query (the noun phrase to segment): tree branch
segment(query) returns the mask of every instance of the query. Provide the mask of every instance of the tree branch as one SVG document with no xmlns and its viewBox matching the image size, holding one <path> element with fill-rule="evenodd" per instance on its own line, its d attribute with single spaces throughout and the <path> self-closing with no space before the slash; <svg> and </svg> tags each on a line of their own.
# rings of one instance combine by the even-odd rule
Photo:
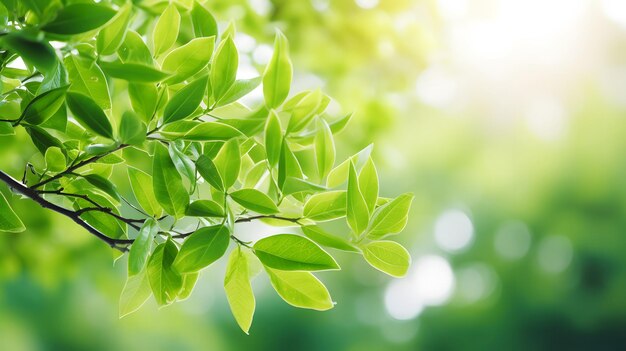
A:
<svg viewBox="0 0 626 351">
<path fill-rule="evenodd" d="M 123 252 L 127 251 L 127 246 L 135 240 L 129 239 L 118 239 L 107 236 L 90 225 L 81 218 L 79 212 L 70 210 L 57 205 L 43 198 L 35 189 L 27 187 L 3 171 L 0 171 L 0 179 L 15 191 L 31 199 L 36 202 L 41 206 L 61 214 L 71 219 L 80 226 L 87 230 L 91 234 L 95 236 L 106 243 L 111 247 L 119 250 Z"/>
<path fill-rule="evenodd" d="M 93 156 L 85 160 L 75 164 L 69 167 L 64 171 L 57 174 L 51 177 L 41 181 L 40 181 L 29 188 L 35 189 L 64 176 L 72 173 L 73 171 L 86 165 L 97 161 L 103 157 L 122 149 L 129 146 L 128 144 L 122 144 L 115 148 L 116 149 L 111 150 L 99 155 Z"/>
</svg>

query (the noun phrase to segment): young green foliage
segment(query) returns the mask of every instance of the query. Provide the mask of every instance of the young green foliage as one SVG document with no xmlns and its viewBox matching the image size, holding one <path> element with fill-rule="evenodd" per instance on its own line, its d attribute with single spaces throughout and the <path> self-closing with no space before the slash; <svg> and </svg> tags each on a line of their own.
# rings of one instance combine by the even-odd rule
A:
<svg viewBox="0 0 626 351">
<path fill-rule="evenodd" d="M 12 10 L 12 21 L 6 20 L 0 42 L 0 77 L 3 90 L 0 137 L 16 137 L 21 127 L 31 142 L 25 143 L 23 155 L 34 155 L 25 163 L 22 181 L 0 170 L 0 179 L 15 192 L 65 216 L 108 245 L 128 255 L 128 277 L 120 298 L 120 317 L 139 309 L 152 295 L 159 306 L 188 298 L 204 269 L 217 269 L 214 263 L 229 254 L 223 286 L 235 320 L 246 334 L 250 329 L 256 304 L 250 281 L 256 272 L 264 271 L 278 295 L 292 306 L 323 311 L 335 306 L 329 291 L 312 272 L 341 269 L 333 255 L 341 251 L 356 254 L 378 270 L 395 277 L 406 275 L 410 260 L 408 252 L 398 243 L 381 239 L 401 231 L 406 226 L 413 194 L 403 194 L 393 199 L 379 197 L 379 181 L 370 145 L 346 160 L 336 160 L 335 135 L 346 127 L 351 115 L 335 117 L 325 110 L 331 100 L 320 89 L 290 94 L 293 71 L 285 35 L 276 33 L 273 55 L 262 73 L 249 79 L 237 79 L 238 62 L 250 59 L 237 50 L 233 23 L 220 35 L 213 15 L 197 0 L 171 1 L 149 9 L 138 1 L 85 1 L 58 1 L 56 6 L 44 6 L 46 1 L 28 1 Z M 240 240 L 237 223 L 261 220 L 269 225 L 298 227 L 273 236 L 261 233 L 251 242 Z M 8 199 L 0 192 L 0 232 L 24 232 L 24 225 Z M 263 83 L 263 100 L 246 107 L 242 99 Z M 352 234 L 330 231 L 322 222 L 341 222 Z M 26 67 L 6 69 L 18 57 Z"/>
</svg>

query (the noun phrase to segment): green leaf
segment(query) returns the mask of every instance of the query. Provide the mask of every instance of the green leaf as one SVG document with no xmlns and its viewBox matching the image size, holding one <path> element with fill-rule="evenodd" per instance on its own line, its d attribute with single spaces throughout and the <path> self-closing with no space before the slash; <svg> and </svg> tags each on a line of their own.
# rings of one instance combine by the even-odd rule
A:
<svg viewBox="0 0 626 351">
<path fill-rule="evenodd" d="M 227 189 L 234 185 L 238 177 L 241 164 L 241 158 L 238 141 L 235 139 L 231 139 L 226 142 L 220 150 L 214 160 L 215 165 L 219 172 L 224 183 L 224 188 Z"/>
<path fill-rule="evenodd" d="M 206 10 L 199 2 L 195 1 L 193 7 L 191 11 L 191 19 L 194 33 L 195 37 L 209 37 L 213 36 L 217 37 L 218 33 L 218 28 L 217 23 L 215 19 L 208 10 Z"/>
<path fill-rule="evenodd" d="M 96 45 L 98 53 L 101 55 L 113 55 L 121 45 L 124 40 L 131 17 L 132 11 L 132 2 L 127 2 L 118 10 L 117 14 L 110 23 L 101 30 L 97 37 Z"/>
<path fill-rule="evenodd" d="M 158 97 L 158 91 L 155 85 L 151 83 L 137 83 L 129 82 L 128 87 L 128 93 L 133 110 L 142 117 L 145 122 L 150 122 L 154 114 L 157 107 Z"/>
<path fill-rule="evenodd" d="M 176 41 L 179 31 L 181 17 L 174 4 L 170 4 L 166 8 L 157 21 L 152 35 L 154 56 L 157 57 L 161 54 L 169 49 Z"/>
<path fill-rule="evenodd" d="M 304 217 L 316 221 L 328 221 L 346 216 L 346 212 L 347 196 L 346 191 L 331 191 L 317 194 L 310 197 L 304 206 L 303 213 Z"/>
<path fill-rule="evenodd" d="M 408 219 L 408 214 L 414 195 L 410 193 L 406 193 L 399 196 L 393 200 L 381 206 L 374 212 L 370 226 L 366 233 L 368 238 L 373 239 L 379 239 L 389 234 L 394 234 L 403 230 L 407 223 Z"/>
<path fill-rule="evenodd" d="M 175 84 L 183 81 L 202 70 L 210 61 L 213 52 L 215 39 L 214 37 L 208 37 L 206 38 L 197 38 L 190 41 L 186 44 L 171 51 L 165 58 L 162 65 L 163 70 L 173 75 L 164 82 L 168 84 Z"/>
<path fill-rule="evenodd" d="M 95 174 L 90 174 L 86 175 L 81 176 L 95 187 L 103 191 L 114 199 L 120 202 L 120 196 L 114 184 L 107 179 L 99 175 Z"/>
<path fill-rule="evenodd" d="M 108 138 L 113 139 L 112 127 L 107 116 L 101 108 L 89 97 L 80 93 L 69 92 L 66 97 L 67 105 L 77 121 L 84 127 L 97 134 Z"/>
<path fill-rule="evenodd" d="M 358 177 L 358 183 L 364 199 L 367 205 L 370 215 L 374 210 L 378 199 L 379 183 L 378 176 L 376 168 L 372 159 L 370 157 L 362 169 Z"/>
<path fill-rule="evenodd" d="M 405 276 L 410 265 L 411 258 L 407 250 L 398 243 L 390 241 L 374 241 L 363 246 L 363 255 L 366 261 L 373 267 L 391 276 L 399 278 Z"/>
<path fill-rule="evenodd" d="M 64 61 L 71 84 L 69 91 L 78 92 L 86 95 L 92 98 L 101 108 L 106 110 L 111 108 L 111 101 L 108 89 L 108 84 L 103 72 L 96 62 L 73 55 L 68 55 Z"/>
<path fill-rule="evenodd" d="M 12 126 L 11 122 L 7 122 L 3 121 L 1 122 L 0 123 L 0 136 L 4 136 L 15 135 L 15 128 Z"/>
<path fill-rule="evenodd" d="M 38 71 L 45 73 L 50 72 L 56 67 L 57 61 L 57 57 L 51 45 L 47 42 L 37 41 L 26 36 L 19 32 L 13 32 L 2 36 L 0 40 L 2 47 L 18 54 L 26 64 L 36 67 Z"/>
<path fill-rule="evenodd" d="M 291 110 L 291 118 L 290 118 L 287 130 L 290 133 L 298 132 L 308 125 L 318 111 L 323 100 L 323 95 L 320 90 L 316 90 L 305 95 Z"/>
<path fill-rule="evenodd" d="M 66 164 L 66 160 L 65 156 L 59 147 L 51 147 L 46 150 L 45 155 L 46 169 L 51 172 L 61 172 L 65 170 Z"/>
<path fill-rule="evenodd" d="M 361 252 L 358 248 L 354 246 L 346 240 L 340 237 L 331 234 L 319 227 L 314 225 L 307 226 L 303 226 L 301 229 L 306 236 L 320 245 L 340 250 L 352 252 Z"/>
<path fill-rule="evenodd" d="M 297 271 L 305 271 L 336 270 L 340 268 L 334 259 L 314 242 L 304 237 L 291 234 L 277 234 L 261 239 L 254 244 L 254 252 L 264 266 L 282 270 Z"/>
<path fill-rule="evenodd" d="M 51 135 L 45 130 L 36 126 L 29 126 L 25 129 L 30 136 L 34 144 L 39 151 L 44 155 L 47 148 L 55 146 L 61 148 L 63 147 L 62 143 L 56 138 Z"/>
<path fill-rule="evenodd" d="M 204 217 L 224 217 L 225 215 L 223 208 L 219 204 L 214 201 L 210 200 L 196 200 L 191 202 L 187 209 L 186 216 Z"/>
<path fill-rule="evenodd" d="M 216 101 L 219 101 L 235 81 L 238 65 L 238 53 L 232 37 L 229 36 L 221 42 L 217 49 L 215 57 L 211 65 L 211 84 L 213 91 L 213 96 Z"/>
<path fill-rule="evenodd" d="M 248 259 L 243 253 L 241 247 L 238 246 L 231 254 L 229 258 L 224 281 L 224 286 L 228 302 L 232 313 L 241 329 L 248 334 L 253 318 L 255 307 L 255 298 L 252 290 L 248 265 Z"/>
<path fill-rule="evenodd" d="M 262 77 L 256 77 L 256 78 L 236 80 L 216 104 L 216 106 L 221 106 L 229 104 L 238 100 L 249 93 L 253 90 L 258 87 L 262 80 Z"/>
<path fill-rule="evenodd" d="M 126 80 L 132 82 L 139 82 L 148 83 L 161 81 L 170 76 L 170 74 L 161 71 L 155 68 L 139 63 L 106 62 L 100 62 L 100 66 L 104 72 L 111 77 Z"/>
<path fill-rule="evenodd" d="M 373 144 L 371 144 L 366 147 L 337 166 L 329 173 L 327 180 L 327 185 L 330 189 L 338 186 L 344 183 L 348 178 L 350 168 L 350 164 L 353 163 L 358 166 L 358 165 L 362 165 L 368 160 L 373 149 Z"/>
<path fill-rule="evenodd" d="M 289 93 L 292 77 L 292 66 L 288 52 L 288 43 L 286 38 L 281 32 L 277 32 L 274 47 L 274 53 L 263 75 L 263 90 L 265 101 L 265 105 L 270 109 L 277 107 L 283 102 Z"/>
<path fill-rule="evenodd" d="M 93 227 L 108 236 L 114 238 L 122 238 L 126 236 L 126 224 L 121 222 L 113 217 L 108 213 L 96 211 L 90 211 L 81 214 L 80 218 L 84 220 Z M 103 207 L 111 209 L 111 212 L 119 215 L 119 212 L 111 201 L 106 197 L 95 192 L 92 192 L 89 196 L 92 201 L 94 201 Z M 93 207 L 92 203 L 82 199 L 77 199 L 75 203 L 75 208 L 80 208 Z M 71 192 L 71 189 L 66 188 L 66 190 Z"/>
<path fill-rule="evenodd" d="M 279 161 L 278 174 L 277 178 L 279 187 L 283 190 L 287 179 L 290 177 L 297 178 L 303 178 L 303 173 L 300 165 L 298 160 L 294 154 L 290 149 L 288 143 L 283 142 L 281 150 L 280 160 Z"/>
<path fill-rule="evenodd" d="M 129 111 L 123 113 L 121 121 L 119 128 L 119 136 L 120 142 L 124 144 L 135 145 L 141 145 L 146 139 L 147 128 L 145 124 L 133 113 Z"/>
<path fill-rule="evenodd" d="M 2 193 L 0 193 L 0 231 L 9 232 L 15 233 L 22 232 L 26 229 L 24 225 L 20 219 L 11 207 Z"/>
<path fill-rule="evenodd" d="M 176 169 L 167 149 L 158 142 L 155 146 L 155 152 L 153 160 L 153 188 L 157 201 L 167 213 L 177 218 L 183 218 L 189 203 L 189 195 L 183 185 L 181 176 Z"/>
<path fill-rule="evenodd" d="M 278 208 L 272 200 L 265 194 L 255 189 L 243 189 L 230 193 L 231 198 L 244 207 L 255 212 L 262 214 L 274 214 L 279 212 Z"/>
<path fill-rule="evenodd" d="M 177 300 L 180 301 L 187 299 L 191 294 L 196 284 L 199 277 L 199 272 L 194 272 L 196 273 L 188 273 L 183 275 L 183 285 L 181 290 L 178 295 Z"/>
<path fill-rule="evenodd" d="M 120 318 L 136 311 L 147 301 L 152 294 L 149 280 L 145 270 L 136 275 L 128 277 L 120 296 L 119 309 Z"/>
<path fill-rule="evenodd" d="M 224 184 L 221 176 L 216 166 L 210 158 L 204 155 L 200 155 L 196 162 L 196 166 L 199 174 L 213 187 L 218 190 L 224 192 Z"/>
<path fill-rule="evenodd" d="M 125 38 L 122 44 L 118 50 L 118 55 L 121 61 L 125 63 L 138 63 L 150 66 L 154 64 L 151 52 L 150 51 L 139 34 L 132 30 L 128 30 Z"/>
<path fill-rule="evenodd" d="M 347 193 L 347 203 L 346 207 L 347 221 L 354 234 L 359 235 L 365 230 L 369 222 L 369 214 L 367 204 L 366 204 L 359 187 L 356 171 L 353 162 L 350 166 Z"/>
<path fill-rule="evenodd" d="M 173 96 L 168 102 L 164 109 L 163 122 L 168 123 L 183 119 L 191 115 L 198 107 L 202 101 L 205 93 L 208 81 L 208 76 L 203 76 L 186 85 Z"/>
<path fill-rule="evenodd" d="M 130 248 L 128 260 L 128 274 L 131 276 L 138 274 L 143 270 L 148 260 L 151 249 L 152 242 L 159 229 L 158 223 L 152 218 L 148 218 L 143 224 L 140 229 L 138 235 Z"/>
<path fill-rule="evenodd" d="M 282 131 L 279 118 L 273 110 L 270 113 L 265 126 L 264 136 L 266 153 L 268 162 L 271 167 L 275 167 L 279 161 L 282 147 L 283 139 Z"/>
<path fill-rule="evenodd" d="M 147 214 L 156 217 L 160 217 L 162 213 L 162 210 L 156 198 L 152 184 L 152 177 L 144 172 L 135 168 L 129 167 L 128 170 L 128 175 L 133 193 L 139 204 Z"/>
<path fill-rule="evenodd" d="M 206 227 L 201 228 L 186 238 L 182 246 L 179 254 L 174 264 L 175 269 L 182 273 L 186 273 L 195 272 L 210 265 L 224 255 L 229 243 L 230 237 L 230 233 L 227 227 L 219 224 L 218 226 Z"/>
<path fill-rule="evenodd" d="M 42 30 L 49 33 L 63 35 L 73 35 L 82 33 L 99 28 L 108 22 L 115 15 L 116 11 L 106 6 L 97 4 L 85 3 L 77 3 L 66 6 L 59 11 L 55 19 L 42 27 Z"/>
<path fill-rule="evenodd" d="M 156 247 L 149 260 L 147 267 L 147 273 L 151 288 L 156 300 L 159 305 L 166 305 L 174 301 L 182 287 L 182 276 L 171 266 L 177 257 L 178 251 L 175 243 L 171 239 Z"/>
<path fill-rule="evenodd" d="M 315 138 L 315 153 L 320 179 L 324 179 L 333 167 L 335 159 L 335 147 L 331 130 L 325 120 L 319 118 L 317 127 L 318 131 Z"/>
<path fill-rule="evenodd" d="M 190 141 L 225 141 L 237 137 L 243 136 L 243 134 L 238 130 L 226 124 L 219 122 L 203 122 L 175 138 Z"/>
<path fill-rule="evenodd" d="M 327 289 L 311 272 L 296 272 L 275 270 L 265 267 L 266 271 L 270 279 L 271 285 L 283 300 L 292 306 L 322 311 L 331 309 L 334 305 Z"/>
<path fill-rule="evenodd" d="M 300 193 L 308 194 L 329 190 L 322 186 L 297 178 L 291 177 L 287 177 L 284 183 L 283 190 L 283 195 L 288 195 Z"/>
<path fill-rule="evenodd" d="M 68 86 L 58 88 L 48 91 L 34 98 L 26 107 L 22 115 L 22 120 L 30 124 L 37 125 L 43 123 L 55 114 L 63 104 L 65 100 L 65 97 Z"/>
</svg>

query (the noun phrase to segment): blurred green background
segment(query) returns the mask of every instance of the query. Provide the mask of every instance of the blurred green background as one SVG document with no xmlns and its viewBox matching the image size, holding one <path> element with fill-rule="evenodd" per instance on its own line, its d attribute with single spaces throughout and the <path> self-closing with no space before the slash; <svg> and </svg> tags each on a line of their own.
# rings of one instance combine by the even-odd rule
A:
<svg viewBox="0 0 626 351">
<path fill-rule="evenodd" d="M 334 309 L 323 313 L 292 308 L 278 299 L 264 276 L 253 281 L 258 306 L 250 336 L 243 335 L 230 315 L 222 287 L 224 261 L 205 270 L 190 299 L 159 310 L 152 301 L 131 316 L 118 320 L 117 300 L 125 279 L 125 259 L 113 264 L 110 248 L 79 230 L 71 221 L 46 211 L 26 200 L 13 200 L 28 229 L 25 233 L 0 235 L 0 350 L 521 350 L 614 350 L 626 348 L 626 53 L 626 3 L 622 0 L 255 0 L 212 0 L 207 3 L 224 28 L 232 20 L 237 26 L 243 78 L 257 75 L 269 58 L 274 28 L 280 28 L 290 40 L 295 69 L 295 91 L 320 87 L 336 99 L 335 111 L 356 111 L 351 127 L 339 137 L 340 156 L 347 156 L 374 142 L 374 157 L 380 169 L 383 197 L 411 191 L 417 194 L 409 224 L 399 238 L 412 252 L 413 263 L 408 277 L 397 281 L 377 272 L 349 253 L 337 255 L 344 271 L 320 274 L 338 303 Z M 15 140 L 4 138 L 0 150 L 0 167 L 15 175 L 29 157 Z M 243 233 L 268 229 L 250 225 L 239 228 Z"/>
</svg>

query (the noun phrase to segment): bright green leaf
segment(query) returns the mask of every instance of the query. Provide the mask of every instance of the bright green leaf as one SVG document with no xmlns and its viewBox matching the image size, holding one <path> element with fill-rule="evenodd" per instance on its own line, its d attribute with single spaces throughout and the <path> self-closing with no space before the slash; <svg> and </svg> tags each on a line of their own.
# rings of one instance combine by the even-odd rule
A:
<svg viewBox="0 0 626 351">
<path fill-rule="evenodd" d="M 272 110 L 270 113 L 265 126 L 264 136 L 266 153 L 268 162 L 271 167 L 274 167 L 278 164 L 282 147 L 283 139 L 282 131 L 279 119 L 275 112 Z"/>
<path fill-rule="evenodd" d="M 306 236 L 320 245 L 333 248 L 340 250 L 352 252 L 361 252 L 358 248 L 354 246 L 346 240 L 338 236 L 336 236 L 327 232 L 318 226 L 311 225 L 309 226 L 303 226 L 302 229 L 303 232 Z"/>
<path fill-rule="evenodd" d="M 265 105 L 270 109 L 277 107 L 283 102 L 289 93 L 292 77 L 292 65 L 289 57 L 287 40 L 281 32 L 277 32 L 274 47 L 274 53 L 263 75 L 263 90 L 265 101 Z"/>
<path fill-rule="evenodd" d="M 240 172 L 241 158 L 238 141 L 235 139 L 231 139 L 226 142 L 220 150 L 214 160 L 215 165 L 219 172 L 224 183 L 224 188 L 227 189 L 231 187 L 236 181 Z"/>
<path fill-rule="evenodd" d="M 132 11 L 132 2 L 127 2 L 120 8 L 115 16 L 110 23 L 101 30 L 97 37 L 96 46 L 100 55 L 113 55 L 121 45 L 124 40 L 131 17 Z"/>
<path fill-rule="evenodd" d="M 100 62 L 100 68 L 111 77 L 125 80 L 136 83 L 139 82 L 148 83 L 161 81 L 170 76 L 170 74 L 144 64 L 138 63 L 123 63 L 119 61 L 113 62 L 105 62 Z"/>
<path fill-rule="evenodd" d="M 220 191 L 224 191 L 224 184 L 221 176 L 216 166 L 210 158 L 204 155 L 201 155 L 196 162 L 196 165 L 198 172 L 211 186 Z"/>
<path fill-rule="evenodd" d="M 376 168 L 372 159 L 370 157 L 363 167 L 358 177 L 358 183 L 364 199 L 368 207 L 370 215 L 374 211 L 378 197 L 379 185 L 378 176 Z"/>
<path fill-rule="evenodd" d="M 315 153 L 320 179 L 324 179 L 333 167 L 335 159 L 335 148 L 332 133 L 326 121 L 322 119 L 318 119 L 318 124 L 317 126 L 318 132 L 315 138 Z"/>
<path fill-rule="evenodd" d="M 367 237 L 373 239 L 379 239 L 389 234 L 394 234 L 403 230 L 407 223 L 408 219 L 408 214 L 414 195 L 410 193 L 406 193 L 399 196 L 390 202 L 383 205 L 376 210 L 373 215 L 370 226 L 367 231 Z"/>
<path fill-rule="evenodd" d="M 148 215 L 158 217 L 162 214 L 162 210 L 156 198 L 152 184 L 152 177 L 144 172 L 135 168 L 129 167 L 128 170 L 128 175 L 133 193 L 139 204 Z"/>
<path fill-rule="evenodd" d="M 174 4 L 170 4 L 166 8 L 157 21 L 152 36 L 154 52 L 154 56 L 156 57 L 169 49 L 176 41 L 179 31 L 181 17 Z"/>
<path fill-rule="evenodd" d="M 340 218 L 346 216 L 346 212 L 347 196 L 346 191 L 330 191 L 327 192 L 316 194 L 310 197 L 304 206 L 303 213 L 304 217 L 316 221 L 325 221 Z"/>
<path fill-rule="evenodd" d="M 211 65 L 211 70 L 210 74 L 211 78 L 211 84 L 213 92 L 213 96 L 216 101 L 219 101 L 235 81 L 238 65 L 238 53 L 232 37 L 228 37 L 219 44 L 215 56 Z"/>
<path fill-rule="evenodd" d="M 145 270 L 136 275 L 128 277 L 121 294 L 119 305 L 119 314 L 121 318 L 139 309 L 149 298 L 152 294 L 149 280 Z"/>
<path fill-rule="evenodd" d="M 283 300 L 292 306 L 322 311 L 331 309 L 334 305 L 327 289 L 311 272 L 298 272 L 274 270 L 266 267 L 266 271 L 270 279 L 271 285 Z"/>
<path fill-rule="evenodd" d="M 190 41 L 186 44 L 171 51 L 165 58 L 162 65 L 162 70 L 173 75 L 165 81 L 168 84 L 180 83 L 200 71 L 207 66 L 211 58 L 213 52 L 215 37 L 208 37 L 206 38 L 197 38 Z"/>
<path fill-rule="evenodd" d="M 129 111 L 123 113 L 121 121 L 119 128 L 119 136 L 120 142 L 124 144 L 135 145 L 141 145 L 146 139 L 147 128 L 145 124 L 133 113 Z"/>
<path fill-rule="evenodd" d="M 13 210 L 6 199 L 2 193 L 0 193 L 0 231 L 16 233 L 25 231 L 25 226 L 17 215 Z"/>
<path fill-rule="evenodd" d="M 200 200 L 196 200 L 190 203 L 187 209 L 186 216 L 204 217 L 224 217 L 225 215 L 223 208 L 216 202 L 211 200 L 202 199 Z"/>
<path fill-rule="evenodd" d="M 153 218 L 148 218 L 143 224 L 140 229 L 138 235 L 130 248 L 128 260 L 128 274 L 131 276 L 138 274 L 143 270 L 147 262 L 151 250 L 152 242 L 159 229 L 158 223 Z"/>
<path fill-rule="evenodd" d="M 172 265 L 177 256 L 178 252 L 176 245 L 172 240 L 169 240 L 157 246 L 149 259 L 147 267 L 147 274 L 152 291 L 158 304 L 162 306 L 170 303 L 174 301 L 182 287 L 182 276 L 174 269 Z"/>
<path fill-rule="evenodd" d="M 175 269 L 182 273 L 186 273 L 195 272 L 210 265 L 224 255 L 230 240 L 230 234 L 227 226 L 217 225 L 219 226 L 205 227 L 201 228 L 185 239 L 178 256 L 174 264 Z"/>
<path fill-rule="evenodd" d="M 108 89 L 108 84 L 103 72 L 97 63 L 75 55 L 70 55 L 65 58 L 64 62 L 71 84 L 69 91 L 81 93 L 91 97 L 102 109 L 106 110 L 111 108 L 111 101 Z"/>
<path fill-rule="evenodd" d="M 202 101 L 206 90 L 208 80 L 208 76 L 203 76 L 186 85 L 180 90 L 170 99 L 165 107 L 163 118 L 163 123 L 168 123 L 183 119 L 191 115 L 198 107 Z"/>
<path fill-rule="evenodd" d="M 230 193 L 231 198 L 244 207 L 255 212 L 262 214 L 273 214 L 279 212 L 279 211 L 275 203 L 265 194 L 255 189 L 242 189 Z"/>
<path fill-rule="evenodd" d="M 167 149 L 158 142 L 155 146 L 155 152 L 153 160 L 153 188 L 156 198 L 159 203 L 167 213 L 177 218 L 183 218 L 189 203 L 189 195 L 183 185 L 181 176 L 176 169 Z"/>
<path fill-rule="evenodd" d="M 248 334 L 252 321 L 255 308 L 255 298 L 251 287 L 247 256 L 241 251 L 241 247 L 237 247 L 231 254 L 228 261 L 224 283 L 224 287 L 231 311 L 241 329 Z"/>
<path fill-rule="evenodd" d="M 398 243 L 390 241 L 375 241 L 362 246 L 364 259 L 373 267 L 385 273 L 398 278 L 405 276 L 410 265 L 411 258 L 407 250 Z"/>
<path fill-rule="evenodd" d="M 310 240 L 301 236 L 290 234 L 277 234 L 261 239 L 254 244 L 254 252 L 261 262 L 266 266 L 276 269 L 294 271 L 308 271 L 331 270 L 341 269 L 332 257 L 316 244 Z"/>
<path fill-rule="evenodd" d="M 217 37 L 218 33 L 218 28 L 217 23 L 215 19 L 208 10 L 205 9 L 198 1 L 194 1 L 193 7 L 191 11 L 191 18 L 195 37 L 209 37 L 213 36 Z"/>
<path fill-rule="evenodd" d="M 65 156 L 59 147 L 51 147 L 46 150 L 45 154 L 45 158 L 46 166 L 47 170 L 51 172 L 60 172 L 64 170 L 66 166 L 66 160 Z"/>
<path fill-rule="evenodd" d="M 366 228 L 369 222 L 369 214 L 367 204 L 366 204 L 359 187 L 356 171 L 353 162 L 350 165 L 347 195 L 346 215 L 348 224 L 355 234 L 358 235 L 362 233 Z"/>
</svg>

